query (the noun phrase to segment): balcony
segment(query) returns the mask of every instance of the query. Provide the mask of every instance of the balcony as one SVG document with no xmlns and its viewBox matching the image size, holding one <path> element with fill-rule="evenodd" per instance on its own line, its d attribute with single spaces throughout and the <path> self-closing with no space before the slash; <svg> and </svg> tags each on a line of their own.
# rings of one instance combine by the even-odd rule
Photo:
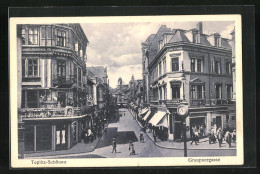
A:
<svg viewBox="0 0 260 174">
<path fill-rule="evenodd" d="M 230 100 L 232 99 L 190 99 L 189 102 L 190 100 L 189 105 L 192 106 L 208 106 L 221 105 L 225 105 L 232 104 L 234 103 Z"/>
<path fill-rule="evenodd" d="M 63 76 L 59 76 L 59 75 L 53 78 L 53 85 L 56 86 L 64 86 L 64 87 L 68 86 L 68 87 L 73 85 L 76 81 L 76 77 L 73 75 L 68 76 L 70 77 Z"/>
<path fill-rule="evenodd" d="M 79 108 L 68 107 L 64 108 L 23 108 L 18 110 L 18 113 L 19 119 L 23 120 L 25 118 L 47 118 L 64 117 L 81 116 L 81 109 Z"/>
</svg>

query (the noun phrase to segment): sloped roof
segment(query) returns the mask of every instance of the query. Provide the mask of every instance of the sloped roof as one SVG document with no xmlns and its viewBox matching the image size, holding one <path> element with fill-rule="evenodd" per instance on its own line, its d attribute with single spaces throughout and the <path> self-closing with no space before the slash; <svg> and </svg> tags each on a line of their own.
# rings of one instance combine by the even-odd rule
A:
<svg viewBox="0 0 260 174">
<path fill-rule="evenodd" d="M 148 44 L 152 41 L 150 40 L 154 40 L 152 39 L 154 38 L 156 34 L 151 34 L 147 39 L 145 42 Z"/>
<path fill-rule="evenodd" d="M 175 34 L 171 39 L 169 42 L 171 43 L 174 42 L 189 42 L 188 38 L 187 38 L 183 32 L 184 31 L 178 30 L 177 30 Z"/>
<path fill-rule="evenodd" d="M 171 30 L 171 29 L 166 27 L 166 25 L 162 25 L 159 29 L 158 31 L 154 37 L 151 41 L 149 56 L 149 62 L 152 62 L 156 55 L 157 55 L 158 51 L 158 42 L 162 37 L 162 35 L 166 32 L 170 32 Z"/>
<path fill-rule="evenodd" d="M 96 75 L 99 79 L 101 79 L 103 83 L 103 78 L 106 77 L 107 77 L 107 75 L 106 68 L 102 66 L 94 66 L 96 67 L 93 66 L 91 67 L 87 67 L 88 71 L 90 71 L 92 75 L 93 73 L 95 78 Z"/>
<path fill-rule="evenodd" d="M 229 41 L 225 39 L 221 39 L 221 47 L 228 49 L 232 49 L 232 48 L 228 42 Z"/>
<path fill-rule="evenodd" d="M 202 45 L 211 46 L 211 45 L 207 39 L 206 35 L 202 34 L 200 36 L 200 42 Z"/>
</svg>

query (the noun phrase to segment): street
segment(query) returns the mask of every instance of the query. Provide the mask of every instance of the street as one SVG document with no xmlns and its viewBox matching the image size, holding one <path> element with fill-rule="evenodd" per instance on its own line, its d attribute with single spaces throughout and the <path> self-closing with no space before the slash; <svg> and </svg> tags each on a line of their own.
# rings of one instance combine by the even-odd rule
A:
<svg viewBox="0 0 260 174">
<path fill-rule="evenodd" d="M 80 149 L 80 153 L 72 154 L 63 154 L 52 156 L 45 156 L 43 153 L 40 158 L 121 158 L 129 157 L 133 158 L 140 157 L 183 157 L 183 153 L 184 153 L 182 149 L 175 149 L 163 148 L 158 146 L 148 137 L 146 133 L 144 135 L 145 143 L 140 143 L 139 141 L 140 129 L 139 125 L 135 119 L 133 119 L 132 114 L 126 109 L 120 109 L 119 112 L 120 117 L 112 120 L 108 126 L 107 131 L 103 135 L 97 145 L 95 150 L 91 152 L 87 152 L 83 153 L 84 149 Z M 191 146 L 188 141 L 188 157 L 205 156 L 232 156 L 236 155 L 236 149 L 218 149 L 200 148 L 203 147 L 208 146 L 208 143 L 202 143 L 197 146 Z M 136 154 L 130 156 L 129 147 L 129 141 L 133 141 Z M 112 141 L 113 137 L 117 137 L 117 144 L 116 153 L 112 153 Z M 39 158 L 35 156 L 32 158 Z"/>
</svg>

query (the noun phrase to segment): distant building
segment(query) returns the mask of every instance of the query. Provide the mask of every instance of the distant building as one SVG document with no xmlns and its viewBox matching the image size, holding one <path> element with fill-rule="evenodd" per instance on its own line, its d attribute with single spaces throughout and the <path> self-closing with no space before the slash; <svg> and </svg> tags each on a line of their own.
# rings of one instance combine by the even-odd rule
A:
<svg viewBox="0 0 260 174">
<path fill-rule="evenodd" d="M 98 106 L 99 109 L 104 107 L 104 106 L 106 102 L 105 95 L 105 91 L 109 90 L 109 88 L 107 85 L 108 81 L 107 68 L 102 66 L 93 66 L 91 67 L 87 67 L 88 72 L 91 73 L 90 77 L 91 77 L 94 82 L 95 80 L 94 95 L 94 105 Z"/>
<path fill-rule="evenodd" d="M 121 76 L 118 80 L 118 82 L 117 89 L 116 87 L 113 91 L 113 96 L 115 99 L 116 104 L 117 102 L 117 106 L 126 106 L 128 103 L 130 99 L 130 89 L 128 84 L 124 84 L 122 79 Z"/>
<path fill-rule="evenodd" d="M 231 64 L 232 66 L 232 48 L 229 43 L 230 39 L 222 38 L 219 33 L 214 33 L 210 35 L 203 34 L 203 25 L 200 21 L 195 28 L 189 30 L 177 29 L 171 29 L 162 24 L 157 33 L 150 35 L 142 45 L 143 83 L 144 87 L 143 94 L 144 105 L 156 109 L 159 114 L 155 114 L 154 117 L 161 117 L 156 119 L 150 119 L 157 122 L 148 122 L 155 126 L 162 126 L 167 131 L 169 140 L 181 139 L 181 119 L 177 113 L 177 109 L 180 104 L 185 104 L 189 106 L 189 114 L 186 120 L 186 134 L 189 139 L 195 129 L 200 130 L 202 135 L 206 135 L 214 125 L 218 128 L 227 129 L 234 129 L 236 120 L 234 103 L 232 101 L 233 85 Z"/>
</svg>

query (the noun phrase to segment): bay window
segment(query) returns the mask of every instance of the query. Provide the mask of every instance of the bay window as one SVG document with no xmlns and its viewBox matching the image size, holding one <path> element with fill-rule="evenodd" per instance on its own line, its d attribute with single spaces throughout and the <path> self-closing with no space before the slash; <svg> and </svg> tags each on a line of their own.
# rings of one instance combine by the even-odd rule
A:
<svg viewBox="0 0 260 174">
<path fill-rule="evenodd" d="M 56 45 L 59 46 L 65 47 L 66 43 L 66 32 L 65 31 L 57 30 L 57 41 Z"/>
</svg>

